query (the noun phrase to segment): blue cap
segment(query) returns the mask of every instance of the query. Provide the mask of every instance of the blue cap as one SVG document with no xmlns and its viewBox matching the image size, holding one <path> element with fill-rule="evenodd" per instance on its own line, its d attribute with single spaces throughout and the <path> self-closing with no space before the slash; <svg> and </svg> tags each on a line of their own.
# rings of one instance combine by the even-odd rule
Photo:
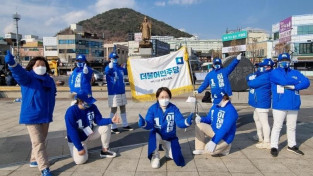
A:
<svg viewBox="0 0 313 176">
<path fill-rule="evenodd" d="M 80 54 L 78 55 L 77 55 L 76 59 L 77 61 L 81 61 L 86 62 L 86 58 L 85 55 L 81 54 Z"/>
<path fill-rule="evenodd" d="M 95 100 L 91 95 L 92 94 L 88 94 L 87 92 L 79 92 L 75 97 L 75 99 L 79 99 L 87 103 L 88 104 L 94 104 L 92 103 L 96 102 L 96 98 Z"/>
<path fill-rule="evenodd" d="M 222 62 L 220 58 L 214 58 L 213 61 L 213 65 L 220 64 L 222 64 Z"/>
<path fill-rule="evenodd" d="M 290 55 L 287 53 L 283 53 L 279 55 L 278 58 L 278 62 L 279 62 L 283 59 L 288 59 L 290 62 Z"/>
<path fill-rule="evenodd" d="M 225 91 L 221 89 L 219 90 L 218 91 L 218 92 L 214 94 L 213 95 L 213 104 L 217 104 L 221 102 L 224 96 L 225 95 L 226 95 Z"/>
<path fill-rule="evenodd" d="M 265 66 L 269 66 L 273 67 L 274 63 L 272 59 L 270 58 L 264 58 L 266 59 L 262 59 L 264 60 L 258 64 L 258 65 L 262 67 Z"/>
<path fill-rule="evenodd" d="M 111 52 L 109 56 L 110 59 L 113 59 L 111 58 L 116 59 L 120 57 L 115 53 L 115 52 Z"/>
</svg>

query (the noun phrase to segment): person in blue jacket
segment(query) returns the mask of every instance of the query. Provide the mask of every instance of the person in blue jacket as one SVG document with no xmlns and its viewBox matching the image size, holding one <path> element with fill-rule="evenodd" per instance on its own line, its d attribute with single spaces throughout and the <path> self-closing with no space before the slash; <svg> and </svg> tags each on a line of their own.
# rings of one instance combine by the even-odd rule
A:
<svg viewBox="0 0 313 176">
<path fill-rule="evenodd" d="M 183 157 L 176 132 L 176 125 L 180 128 L 188 128 L 192 123 L 193 112 L 185 119 L 178 108 L 173 104 L 169 102 L 172 96 L 171 91 L 166 87 L 160 87 L 156 93 L 157 102 L 152 105 L 148 110 L 145 119 L 139 114 L 138 126 L 150 131 L 149 137 L 148 152 L 148 157 L 151 161 L 152 168 L 160 168 L 160 158 L 158 150 L 158 147 L 161 142 L 166 152 L 166 157 L 173 159 L 177 166 L 184 166 L 185 162 Z"/>
<path fill-rule="evenodd" d="M 75 94 L 83 90 L 84 91 L 91 95 L 92 95 L 92 92 L 91 85 L 94 80 L 93 71 L 90 67 L 88 67 L 86 62 L 87 62 L 85 55 L 81 54 L 78 54 L 76 58 L 76 67 L 73 71 L 69 78 L 69 82 L 70 92 L 72 95 L 73 100 L 71 105 L 73 105 L 76 101 L 75 99 L 74 101 Z"/>
<path fill-rule="evenodd" d="M 256 146 L 257 148 L 266 149 L 270 149 L 270 127 L 268 121 L 268 114 L 271 107 L 271 89 L 270 74 L 275 63 L 270 58 L 266 58 L 258 64 L 257 72 L 256 72 L 247 76 L 247 83 L 250 89 L 249 92 L 249 102 L 248 100 L 249 105 L 255 108 L 253 116 L 256 125 L 257 133 L 257 138 L 259 142 Z"/>
<path fill-rule="evenodd" d="M 304 155 L 304 153 L 297 147 L 296 142 L 296 127 L 298 112 L 300 108 L 301 102 L 300 95 L 299 91 L 308 88 L 310 85 L 310 80 L 298 71 L 290 68 L 290 55 L 287 53 L 283 53 L 278 56 L 278 67 L 271 72 L 270 76 L 272 95 L 272 101 L 273 117 L 274 121 L 272 130 L 271 135 L 271 153 L 273 157 L 278 157 L 278 145 L 280 133 L 284 121 L 286 117 L 286 119 L 288 146 L 287 150 L 293 152 L 297 154 Z"/>
<path fill-rule="evenodd" d="M 31 141 L 32 145 L 32 150 L 30 158 L 30 167 L 38 167 L 38 168 L 44 176 L 50 176 L 49 162 L 47 153 L 46 148 L 46 139 L 49 127 L 49 123 L 52 122 L 54 107 L 55 107 L 56 87 L 53 79 L 49 76 L 50 68 L 47 60 L 43 57 L 38 56 L 31 59 L 24 70 L 14 59 L 10 51 L 7 51 L 7 55 L 5 57 L 5 61 L 8 65 L 11 71 L 14 78 L 21 87 L 22 101 L 19 123 L 26 125 Z"/>
<path fill-rule="evenodd" d="M 108 96 L 108 104 L 111 109 L 110 118 L 112 118 L 117 111 L 117 107 L 121 108 L 120 109 L 120 115 L 122 120 L 122 124 L 123 130 L 131 131 L 133 130 L 128 124 L 126 110 L 127 98 L 126 100 L 125 88 L 124 75 L 127 75 L 127 71 L 126 68 L 124 68 L 118 65 L 118 60 L 119 56 L 114 52 L 111 52 L 109 56 L 110 61 L 111 61 L 105 68 L 105 72 L 107 84 Z M 113 133 L 117 134 L 120 133 L 118 129 L 116 124 L 112 124 L 111 128 Z"/>
<path fill-rule="evenodd" d="M 218 93 L 213 95 L 214 99 L 213 105 L 208 113 L 207 117 L 200 117 L 197 113 L 195 119 L 196 123 L 195 130 L 195 149 L 192 154 L 199 155 L 207 153 L 211 155 L 228 155 L 231 148 L 231 144 L 234 139 L 236 130 L 236 122 L 238 118 L 237 111 L 231 103 L 227 94 L 224 90 L 220 90 Z M 206 135 L 211 139 L 206 145 L 205 140 Z"/>
<path fill-rule="evenodd" d="M 76 164 L 81 164 L 85 163 L 88 159 L 88 150 L 87 146 L 89 142 L 96 140 L 101 138 L 102 148 L 100 153 L 100 157 L 107 157 L 112 158 L 116 156 L 115 152 L 109 150 L 110 136 L 111 138 L 110 124 L 119 122 L 119 118 L 115 115 L 112 119 L 110 118 L 103 118 L 97 107 L 94 103 L 96 100 L 87 92 L 79 92 L 75 97 L 77 102 L 73 105 L 68 108 L 65 115 L 65 119 L 67 134 L 68 144 L 71 155 L 73 159 Z"/>
<path fill-rule="evenodd" d="M 211 88 L 211 95 L 216 94 L 221 89 L 222 89 L 226 92 L 228 96 L 232 96 L 232 91 L 230 83 L 228 77 L 235 68 L 239 63 L 241 59 L 241 52 L 227 67 L 223 68 L 222 62 L 220 58 L 217 58 L 213 59 L 213 67 L 214 69 L 207 74 L 203 82 L 198 89 L 199 90 L 194 91 L 194 94 L 202 93 L 209 85 Z"/>
</svg>

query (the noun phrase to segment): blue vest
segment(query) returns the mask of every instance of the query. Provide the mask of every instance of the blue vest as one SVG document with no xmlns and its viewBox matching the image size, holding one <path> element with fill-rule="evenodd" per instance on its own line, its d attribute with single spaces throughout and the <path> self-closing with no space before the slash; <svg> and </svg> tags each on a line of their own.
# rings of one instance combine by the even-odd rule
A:
<svg viewBox="0 0 313 176">
<path fill-rule="evenodd" d="M 88 93 L 88 94 L 92 95 L 91 82 L 91 80 L 93 75 L 93 71 L 90 67 L 86 67 L 88 68 L 88 73 L 86 74 L 83 73 L 83 68 L 76 67 L 73 71 L 70 77 L 69 78 L 69 82 L 70 92 L 73 93 L 73 92 L 77 93 L 83 90 L 83 91 Z"/>
</svg>

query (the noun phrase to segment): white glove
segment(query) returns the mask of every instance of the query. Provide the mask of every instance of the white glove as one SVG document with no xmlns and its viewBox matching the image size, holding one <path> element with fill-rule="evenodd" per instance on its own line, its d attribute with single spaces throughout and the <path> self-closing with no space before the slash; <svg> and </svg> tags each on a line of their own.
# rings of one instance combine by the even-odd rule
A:
<svg viewBox="0 0 313 176">
<path fill-rule="evenodd" d="M 238 56 L 237 54 L 237 60 L 239 60 L 240 62 L 241 58 L 242 53 L 241 52 Z"/>
<path fill-rule="evenodd" d="M 198 93 L 198 91 L 197 90 L 192 93 L 195 95 L 199 94 Z"/>
<path fill-rule="evenodd" d="M 213 153 L 216 147 L 216 145 L 212 140 L 208 142 L 205 146 L 205 150 L 211 153 Z"/>
<path fill-rule="evenodd" d="M 112 60 L 109 64 L 109 68 L 112 69 L 113 68 L 113 64 Z"/>
<path fill-rule="evenodd" d="M 288 85 L 284 86 L 287 90 L 288 89 L 294 90 L 295 88 L 295 86 L 293 85 Z"/>
<path fill-rule="evenodd" d="M 83 69 L 83 73 L 86 74 L 88 74 L 88 68 L 86 64 L 85 64 Z"/>
<path fill-rule="evenodd" d="M 256 77 L 256 75 L 251 75 L 250 77 L 249 75 L 249 80 L 254 80 Z"/>
<path fill-rule="evenodd" d="M 198 123 L 201 123 L 201 118 L 197 113 L 196 116 L 195 121 L 198 125 Z"/>
</svg>

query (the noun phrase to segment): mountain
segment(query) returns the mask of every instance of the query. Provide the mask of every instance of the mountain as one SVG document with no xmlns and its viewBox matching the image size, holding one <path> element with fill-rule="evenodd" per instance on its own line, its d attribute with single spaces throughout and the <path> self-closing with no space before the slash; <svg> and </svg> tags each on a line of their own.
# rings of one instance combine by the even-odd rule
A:
<svg viewBox="0 0 313 176">
<path fill-rule="evenodd" d="M 87 32 L 97 34 L 98 37 L 103 37 L 105 41 L 128 41 L 128 34 L 141 32 L 139 28 L 143 20 L 146 15 L 140 13 L 128 8 L 122 8 L 118 9 L 113 9 L 103 13 L 95 16 L 89 19 L 78 22 L 78 24 L 83 26 L 84 31 Z M 191 37 L 192 35 L 174 28 L 166 23 L 162 22 L 147 16 L 148 20 L 152 25 L 152 35 L 166 36 L 165 35 L 177 37 Z M 66 29 L 61 32 L 70 30 Z"/>
</svg>

